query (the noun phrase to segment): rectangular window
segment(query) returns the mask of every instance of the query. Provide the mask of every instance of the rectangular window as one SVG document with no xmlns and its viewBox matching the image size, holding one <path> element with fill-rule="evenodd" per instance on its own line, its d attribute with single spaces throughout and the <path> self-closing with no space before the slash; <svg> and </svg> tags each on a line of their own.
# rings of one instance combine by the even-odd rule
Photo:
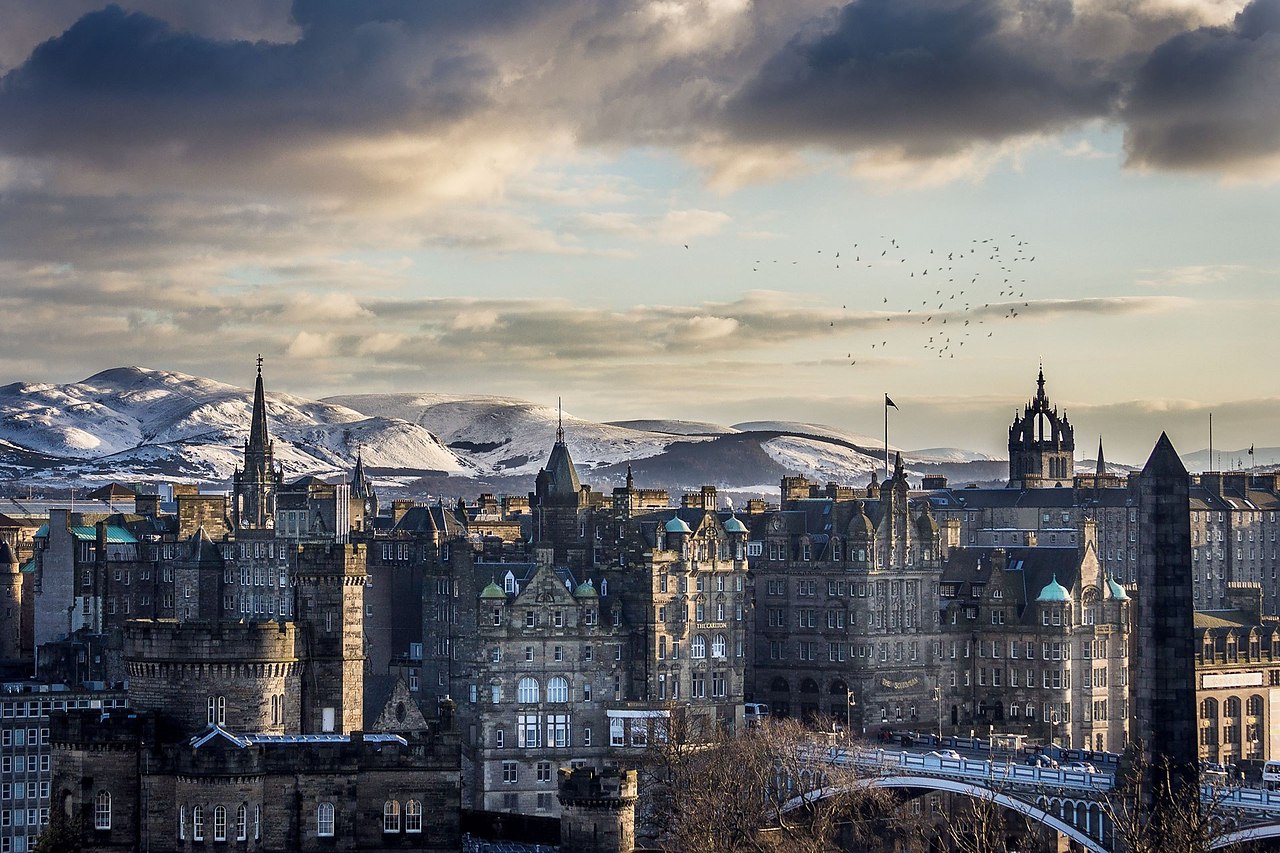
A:
<svg viewBox="0 0 1280 853">
<path fill-rule="evenodd" d="M 505 784 L 515 784 L 518 779 L 518 763 L 514 761 L 504 761 L 502 764 L 502 779 Z"/>
</svg>

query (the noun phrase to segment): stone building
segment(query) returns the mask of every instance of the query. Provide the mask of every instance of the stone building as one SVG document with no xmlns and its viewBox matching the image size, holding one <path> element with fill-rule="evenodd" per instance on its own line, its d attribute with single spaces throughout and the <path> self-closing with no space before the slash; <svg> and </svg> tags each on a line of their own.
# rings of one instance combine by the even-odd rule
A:
<svg viewBox="0 0 1280 853">
<path fill-rule="evenodd" d="M 1274 723 L 1280 716 L 1280 620 L 1262 614 L 1262 591 L 1257 583 L 1240 583 L 1229 586 L 1231 608 L 1195 612 L 1195 632 L 1199 758 L 1228 765 L 1241 760 L 1267 761 L 1280 757 L 1280 729 Z"/>
<path fill-rule="evenodd" d="M 442 700 L 434 723 L 400 705 L 379 715 L 384 732 L 367 731 L 364 711 L 366 545 L 342 542 L 350 531 L 282 530 L 279 498 L 288 491 L 273 464 L 260 367 L 245 466 L 235 480 L 233 540 L 214 542 L 202 526 L 174 549 L 171 584 L 177 599 L 173 618 L 132 619 L 119 625 L 119 653 L 128 677 L 128 713 L 68 716 L 52 723 L 53 767 L 52 810 L 78 828 L 84 850 L 187 850 L 224 842 L 255 850 L 394 849 L 456 850 L 459 846 L 460 758 L 452 701 Z M 98 526 L 93 557 L 111 550 L 106 524 Z M 345 486 L 331 496 L 340 510 Z"/>
<path fill-rule="evenodd" d="M 942 720 L 944 731 L 1027 735 L 1030 740 L 1086 749 L 1120 751 L 1128 741 L 1128 693 L 1131 602 L 1127 589 L 1102 572 L 1091 535 L 1093 526 L 1086 526 L 1086 541 L 1081 548 L 958 549 L 951 552 L 940 581 L 942 615 L 941 696 L 945 709 Z"/>
<path fill-rule="evenodd" d="M 97 714 L 125 707 L 128 703 L 122 690 L 97 691 L 25 679 L 21 681 L 4 683 L 0 695 L 0 850 L 16 853 L 33 850 L 39 835 L 48 824 L 52 777 L 51 716 L 69 711 L 88 709 Z"/>
<path fill-rule="evenodd" d="M 938 581 L 948 544 L 933 515 L 928 500 L 912 499 L 900 457 L 889 480 L 858 490 L 830 485 L 824 491 L 798 478 L 784 479 L 782 509 L 751 518 L 751 565 L 755 599 L 754 646 L 748 695 L 755 701 L 768 703 L 775 714 L 850 723 L 858 733 L 886 725 L 903 726 L 938 719 L 937 683 L 941 650 Z"/>
</svg>

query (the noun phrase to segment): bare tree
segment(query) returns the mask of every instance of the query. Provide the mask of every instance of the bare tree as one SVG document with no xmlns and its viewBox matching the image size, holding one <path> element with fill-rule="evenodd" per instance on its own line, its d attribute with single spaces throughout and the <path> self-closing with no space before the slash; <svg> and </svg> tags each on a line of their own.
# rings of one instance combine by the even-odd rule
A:
<svg viewBox="0 0 1280 853">
<path fill-rule="evenodd" d="M 882 820 L 893 807 L 893 797 L 869 784 L 870 779 L 813 733 L 794 721 L 771 721 L 735 734 L 697 731 L 694 722 L 675 716 L 664 736 L 653 738 L 643 768 L 642 799 L 648 800 L 644 812 L 661 849 L 691 853 L 820 853 L 841 844 L 863 846 L 876 836 Z M 804 795 L 821 790 L 821 795 Z"/>
<path fill-rule="evenodd" d="M 1135 853 L 1208 853 L 1216 837 L 1235 828 L 1238 822 L 1230 810 L 1223 807 L 1226 787 L 1210 788 L 1211 796 L 1204 798 L 1193 768 L 1176 768 L 1167 759 L 1147 760 L 1140 746 L 1131 745 L 1125 754 L 1115 787 L 1105 802 L 1103 811 L 1114 830 L 1116 846 Z"/>
</svg>

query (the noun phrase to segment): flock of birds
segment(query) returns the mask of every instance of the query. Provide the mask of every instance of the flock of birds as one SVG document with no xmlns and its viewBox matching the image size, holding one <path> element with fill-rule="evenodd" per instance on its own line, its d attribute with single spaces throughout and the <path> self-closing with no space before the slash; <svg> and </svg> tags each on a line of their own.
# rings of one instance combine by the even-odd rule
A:
<svg viewBox="0 0 1280 853">
<path fill-rule="evenodd" d="M 858 358 L 882 353 L 891 348 L 918 347 L 938 358 L 955 358 L 965 345 L 996 336 L 1003 321 L 1016 320 L 1030 305 L 1026 289 L 1028 265 L 1036 261 L 1029 242 L 1013 233 L 1007 237 L 976 238 L 962 248 L 932 249 L 912 257 L 896 238 L 881 236 L 879 242 L 860 244 L 825 253 L 835 270 L 845 271 L 883 289 L 880 303 L 874 307 L 894 334 L 858 335 L 870 349 L 846 354 L 850 366 L 858 365 Z M 830 321 L 830 327 L 855 326 L 864 331 L 871 315 L 855 304 L 857 315 L 851 317 L 846 303 L 843 317 Z M 897 334 L 897 329 L 909 330 L 917 326 L 925 327 L 912 335 Z M 759 260 L 751 266 L 758 273 L 767 263 Z M 887 269 L 893 277 L 887 280 L 883 274 Z"/>
</svg>

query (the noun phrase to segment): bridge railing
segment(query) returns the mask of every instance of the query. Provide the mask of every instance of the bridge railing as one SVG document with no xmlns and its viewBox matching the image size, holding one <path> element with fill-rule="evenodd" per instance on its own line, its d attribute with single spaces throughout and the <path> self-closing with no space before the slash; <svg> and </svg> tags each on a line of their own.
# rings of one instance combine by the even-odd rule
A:
<svg viewBox="0 0 1280 853">
<path fill-rule="evenodd" d="M 831 747 L 824 751 L 827 759 L 838 764 L 852 764 L 865 769 L 881 772 L 906 772 L 986 783 L 1011 784 L 1088 791 L 1106 792 L 1114 789 L 1115 779 L 1111 774 L 1023 765 L 1008 762 L 969 758 L 955 758 L 894 750 Z"/>
<path fill-rule="evenodd" d="M 1272 791 L 1264 789 L 1241 787 L 1233 787 L 1209 784 L 1203 784 L 1202 789 L 1202 800 L 1223 807 L 1258 811 L 1271 813 L 1280 812 L 1280 791 Z"/>
</svg>

